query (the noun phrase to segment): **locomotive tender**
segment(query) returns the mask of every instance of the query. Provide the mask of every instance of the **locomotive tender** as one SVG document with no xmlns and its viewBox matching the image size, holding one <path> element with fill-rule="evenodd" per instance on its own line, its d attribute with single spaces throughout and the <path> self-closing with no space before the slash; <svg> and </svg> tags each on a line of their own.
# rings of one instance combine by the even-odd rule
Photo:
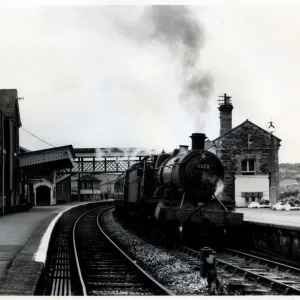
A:
<svg viewBox="0 0 300 300">
<path fill-rule="evenodd" d="M 116 196 L 115 205 L 117 212 L 142 215 L 145 218 L 153 218 L 166 224 L 166 222 L 178 225 L 180 230 L 188 225 L 189 231 L 191 227 L 196 228 L 198 233 L 202 231 L 207 232 L 212 228 L 217 228 L 218 232 L 223 231 L 230 225 L 241 225 L 243 218 L 243 214 L 228 211 L 227 207 L 216 197 L 215 193 L 221 187 L 224 177 L 224 168 L 222 163 L 216 155 L 208 151 L 204 150 L 206 135 L 201 133 L 193 133 L 191 137 L 192 141 L 192 147 L 189 152 L 188 146 L 181 146 L 172 153 L 162 153 L 158 155 L 145 157 L 142 161 L 132 166 L 117 178 L 115 185 L 115 192 Z"/>
</svg>

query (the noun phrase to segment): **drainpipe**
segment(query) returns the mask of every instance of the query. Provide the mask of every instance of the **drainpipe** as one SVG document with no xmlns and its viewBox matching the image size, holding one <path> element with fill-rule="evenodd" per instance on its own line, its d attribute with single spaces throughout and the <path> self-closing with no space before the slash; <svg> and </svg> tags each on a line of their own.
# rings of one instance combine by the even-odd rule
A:
<svg viewBox="0 0 300 300">
<path fill-rule="evenodd" d="M 5 206 L 4 199 L 4 182 L 5 178 L 4 173 L 5 155 L 4 144 L 4 119 L 2 114 L 1 116 L 2 134 L 2 166 L 2 196 L 1 194 L 2 200 L 2 214 L 4 215 L 5 211 L 4 204 Z"/>
</svg>

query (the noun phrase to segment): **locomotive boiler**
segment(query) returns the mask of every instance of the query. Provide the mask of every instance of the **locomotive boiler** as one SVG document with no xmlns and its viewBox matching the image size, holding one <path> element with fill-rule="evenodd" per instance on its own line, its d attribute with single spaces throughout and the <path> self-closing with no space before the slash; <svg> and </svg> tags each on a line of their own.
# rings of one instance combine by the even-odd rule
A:
<svg viewBox="0 0 300 300">
<path fill-rule="evenodd" d="M 211 232 L 211 229 L 217 229 L 218 232 L 223 232 L 227 226 L 236 225 L 241 225 L 243 219 L 243 215 L 228 210 L 226 206 L 218 198 L 216 194 L 223 184 L 224 174 L 224 166 L 218 157 L 214 154 L 204 149 L 206 136 L 201 133 L 195 133 L 191 135 L 192 143 L 191 151 L 188 147 L 182 145 L 171 153 L 162 153 L 158 155 L 146 157 L 139 163 L 132 166 L 123 174 L 118 177 L 115 184 L 115 191 L 117 198 L 115 201 L 116 210 L 120 212 L 139 215 L 146 219 L 152 218 L 164 224 L 165 227 L 168 222 L 178 227 L 181 231 L 185 228 L 190 232 L 204 233 Z"/>
</svg>

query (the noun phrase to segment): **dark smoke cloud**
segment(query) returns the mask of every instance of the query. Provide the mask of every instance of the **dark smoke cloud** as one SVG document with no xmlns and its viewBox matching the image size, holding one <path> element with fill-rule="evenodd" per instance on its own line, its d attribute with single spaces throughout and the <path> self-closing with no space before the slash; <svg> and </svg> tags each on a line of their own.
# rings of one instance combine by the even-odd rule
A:
<svg viewBox="0 0 300 300">
<path fill-rule="evenodd" d="M 204 37 L 202 31 L 198 22 L 192 18 L 187 8 L 183 6 L 151 6 L 145 10 L 145 16 L 149 18 L 153 22 L 154 30 L 151 37 L 159 40 L 164 43 L 167 43 L 172 51 L 176 52 L 180 57 L 185 68 L 194 67 L 198 59 L 200 50 L 204 43 Z"/>
<path fill-rule="evenodd" d="M 213 80 L 210 74 L 203 73 L 199 70 L 197 65 L 201 49 L 204 45 L 204 32 L 199 22 L 194 19 L 187 7 L 183 6 L 151 6 L 145 11 L 145 15 L 153 22 L 154 28 L 151 38 L 154 38 L 168 45 L 171 51 L 179 56 L 181 62 L 183 82 L 181 97 L 181 102 L 187 111 L 195 116 L 195 122 L 198 131 L 205 123 L 200 123 L 197 113 L 208 111 L 208 100 L 213 87 Z"/>
<path fill-rule="evenodd" d="M 194 97 L 192 96 L 196 96 L 196 98 L 202 98 L 202 101 L 189 100 L 187 104 L 191 104 L 195 101 L 195 108 L 196 108 L 203 112 L 206 112 L 208 108 L 208 100 L 212 90 L 213 86 L 213 80 L 210 74 L 201 74 L 201 72 L 196 73 L 198 71 L 196 69 L 196 72 L 191 77 L 191 78 L 185 80 L 184 83 L 184 88 L 182 97 L 184 102 L 186 97 L 186 99 L 188 99 Z"/>
<path fill-rule="evenodd" d="M 202 130 L 206 122 L 199 122 L 199 114 L 207 111 L 209 107 L 208 101 L 213 88 L 213 80 L 211 75 L 200 70 L 198 64 L 200 54 L 201 50 L 204 45 L 204 30 L 198 21 L 194 19 L 189 9 L 184 6 L 150 6 L 145 9 L 141 22 L 133 27 L 128 31 L 129 27 L 123 26 L 120 29 L 121 33 L 127 31 L 127 35 L 143 43 L 148 40 L 155 40 L 168 47 L 173 55 L 179 59 L 181 68 L 182 85 L 182 89 L 180 97 L 181 103 L 188 113 L 192 115 L 195 121 L 196 130 Z"/>
</svg>

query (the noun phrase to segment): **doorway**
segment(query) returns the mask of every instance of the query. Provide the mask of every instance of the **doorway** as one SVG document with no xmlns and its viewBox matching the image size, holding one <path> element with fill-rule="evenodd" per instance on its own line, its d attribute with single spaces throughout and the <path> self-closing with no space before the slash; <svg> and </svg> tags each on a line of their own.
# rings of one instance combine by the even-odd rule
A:
<svg viewBox="0 0 300 300">
<path fill-rule="evenodd" d="M 36 192 L 36 206 L 49 206 L 51 202 L 50 189 L 49 187 L 42 185 L 44 186 L 41 186 L 37 187 Z"/>
</svg>

